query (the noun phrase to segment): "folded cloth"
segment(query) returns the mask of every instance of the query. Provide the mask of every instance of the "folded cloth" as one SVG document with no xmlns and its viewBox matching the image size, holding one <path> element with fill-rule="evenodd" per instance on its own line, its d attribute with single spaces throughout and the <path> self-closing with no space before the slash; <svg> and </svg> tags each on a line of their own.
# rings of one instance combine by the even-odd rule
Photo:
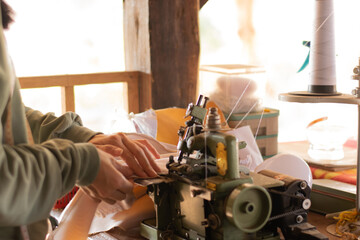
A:
<svg viewBox="0 0 360 240">
<path fill-rule="evenodd" d="M 355 168 L 341 171 L 337 171 L 337 172 L 320 169 L 321 168 L 310 167 L 313 177 L 313 179 L 329 179 L 342 182 L 351 184 L 356 185 L 356 173 L 357 169 Z"/>
</svg>

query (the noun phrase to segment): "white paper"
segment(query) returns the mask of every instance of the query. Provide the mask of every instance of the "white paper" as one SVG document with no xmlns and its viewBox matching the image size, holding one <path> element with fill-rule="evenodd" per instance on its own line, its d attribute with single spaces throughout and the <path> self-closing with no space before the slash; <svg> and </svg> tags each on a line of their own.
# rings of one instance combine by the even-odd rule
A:
<svg viewBox="0 0 360 240">
<path fill-rule="evenodd" d="M 244 149 L 240 149 L 239 152 L 239 164 L 245 166 L 251 170 L 252 171 L 260 164 L 263 162 L 263 159 L 255 139 L 251 130 L 250 126 L 244 126 L 228 131 L 227 133 L 235 136 L 239 142 L 241 141 L 245 141 L 247 145 Z"/>
</svg>

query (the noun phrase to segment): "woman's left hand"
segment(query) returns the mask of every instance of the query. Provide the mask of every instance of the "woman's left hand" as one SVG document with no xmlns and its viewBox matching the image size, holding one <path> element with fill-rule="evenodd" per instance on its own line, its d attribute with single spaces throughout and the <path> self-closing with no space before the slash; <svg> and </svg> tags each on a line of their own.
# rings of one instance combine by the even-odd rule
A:
<svg viewBox="0 0 360 240">
<path fill-rule="evenodd" d="M 140 177 L 155 177 L 160 170 L 159 166 L 156 164 L 155 159 L 160 158 L 159 154 L 153 146 L 146 140 L 132 140 L 123 133 L 114 133 L 116 134 L 107 135 L 103 134 L 95 135 L 89 142 L 93 144 L 98 148 L 116 157 L 123 159 L 133 172 Z"/>
</svg>

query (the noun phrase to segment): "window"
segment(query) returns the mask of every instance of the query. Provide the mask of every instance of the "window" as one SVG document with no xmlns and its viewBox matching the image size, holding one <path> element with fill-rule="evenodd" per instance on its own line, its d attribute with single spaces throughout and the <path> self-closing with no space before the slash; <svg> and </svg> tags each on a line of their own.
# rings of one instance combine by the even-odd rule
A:
<svg viewBox="0 0 360 240">
<path fill-rule="evenodd" d="M 264 106 L 280 109 L 279 124 L 279 141 L 306 140 L 305 129 L 308 123 L 317 118 L 326 116 L 343 125 L 350 127 L 352 136 L 356 136 L 357 130 L 357 105 L 323 103 L 319 104 L 306 104 L 282 102 L 278 100 L 278 94 L 293 91 L 302 91 L 307 90 L 309 67 L 302 72 L 297 73 L 304 61 L 308 53 L 308 49 L 302 45 L 302 41 L 311 39 L 312 29 L 312 15 L 314 1 L 292 0 L 253 0 L 252 11 L 252 19 L 255 34 L 252 43 L 252 49 L 246 49 L 248 43 L 238 36 L 239 24 L 245 24 L 239 21 L 246 12 L 242 11 L 238 6 L 252 1 L 235 0 L 229 1 L 209 0 L 200 12 L 201 64 L 251 64 L 260 65 L 266 67 L 267 77 L 266 94 L 263 100 Z M 335 15 L 337 90 L 344 93 L 350 94 L 352 89 L 359 85 L 357 81 L 351 80 L 352 69 L 359 64 L 360 50 L 360 25 L 357 10 L 360 6 L 360 2 L 356 0 L 343 1 L 334 0 Z"/>
<path fill-rule="evenodd" d="M 22 0 L 6 0 L 16 13 L 15 22 L 6 33 L 8 45 L 16 70 L 17 76 L 31 76 L 101 72 L 124 71 L 123 16 L 122 1 L 116 0 L 109 0 L 105 2 L 100 0 L 36 0 L 32 1 Z M 103 113 L 98 110 L 106 109 L 110 115 L 117 109 L 123 109 L 124 105 L 119 99 L 123 92 L 124 84 L 118 84 L 115 88 L 113 84 L 106 84 L 100 88 L 92 86 L 82 86 L 75 90 L 80 93 L 75 96 L 77 100 L 76 111 L 80 113 L 85 125 L 92 127 L 99 131 L 105 131 L 110 123 L 110 119 L 101 121 L 98 125 L 94 124 Z M 58 116 L 61 112 L 60 101 L 60 89 L 54 88 L 47 89 L 30 89 L 22 90 L 24 104 L 45 112 L 55 112 Z M 94 98 L 100 98 L 95 102 L 99 107 L 87 107 L 87 102 L 94 101 Z M 112 92 L 102 96 L 98 94 L 99 88 L 103 92 Z M 111 107 L 107 106 L 103 108 L 101 104 L 107 104 L 114 103 Z M 104 120 L 110 116 L 103 116 Z M 114 89 L 119 92 L 114 94 Z M 101 100 L 106 97 L 106 102 Z"/>
<path fill-rule="evenodd" d="M 200 17 L 201 64 L 252 64 L 264 66 L 267 74 L 266 93 L 263 98 L 264 106 L 280 109 L 279 126 L 279 141 L 301 140 L 306 138 L 304 129 L 309 122 L 320 117 L 327 116 L 344 125 L 351 127 L 352 135 L 356 135 L 357 109 L 355 105 L 337 104 L 305 104 L 281 102 L 277 99 L 280 93 L 307 89 L 309 69 L 297 73 L 308 53 L 308 49 L 302 45 L 302 41 L 311 39 L 312 23 L 313 1 L 295 0 L 255 0 L 251 1 L 237 0 L 209 0 L 201 10 Z M 13 59 L 18 76 L 103 72 L 124 70 L 123 37 L 123 13 L 121 0 L 62 0 L 7 0 L 17 13 L 16 22 L 6 34 L 10 53 Z M 358 63 L 360 55 L 360 22 L 357 18 L 360 1 L 356 0 L 334 0 L 335 8 L 335 20 L 337 75 L 337 88 L 339 92 L 348 93 L 359 84 L 351 79 L 352 70 Z M 85 124 L 93 125 L 99 118 L 98 108 L 87 109 L 85 100 L 96 97 L 92 86 L 87 90 L 76 90 L 81 95 L 87 94 L 82 103 L 78 102 L 76 111 L 80 113 Z M 244 24 L 244 15 L 251 13 L 254 34 L 250 40 L 245 40 L 238 35 L 239 24 Z M 40 100 L 24 93 L 25 105 L 34 106 L 45 112 L 51 109 L 58 109 L 58 105 L 39 107 Z M 117 93 L 107 94 L 114 106 L 106 110 L 114 113 L 123 106 Z M 106 130 L 108 124 L 103 122 L 95 128 L 100 131 Z M 46 95 L 35 93 L 43 99 L 53 98 L 57 93 Z M 253 2 L 251 11 L 244 11 L 244 4 Z M 253 29 L 244 27 L 245 32 Z M 102 89 L 103 93 L 110 90 Z M 119 87 L 118 93 L 123 93 Z M 59 91 L 55 89 L 47 91 Z"/>
</svg>

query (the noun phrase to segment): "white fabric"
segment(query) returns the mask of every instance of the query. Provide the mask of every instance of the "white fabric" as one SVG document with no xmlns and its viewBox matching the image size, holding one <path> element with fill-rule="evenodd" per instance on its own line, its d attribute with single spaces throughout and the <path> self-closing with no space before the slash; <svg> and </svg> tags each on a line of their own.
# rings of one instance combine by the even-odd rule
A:
<svg viewBox="0 0 360 240">
<path fill-rule="evenodd" d="M 299 179 L 306 180 L 311 189 L 313 180 L 312 178 L 312 174 L 309 166 L 303 159 L 298 156 L 291 154 L 279 154 L 275 156 L 268 159 L 259 165 L 255 168 L 254 172 L 259 172 L 265 169 L 270 170 L 291 176 Z"/>
<path fill-rule="evenodd" d="M 253 134 L 251 130 L 250 126 L 244 126 L 229 131 L 226 133 L 231 134 L 232 134 L 236 137 L 238 141 L 245 141 L 247 145 L 244 149 L 240 149 L 239 152 L 239 164 L 247 167 L 248 168 L 252 171 L 260 164 L 263 162 L 263 159 Z"/>
</svg>

